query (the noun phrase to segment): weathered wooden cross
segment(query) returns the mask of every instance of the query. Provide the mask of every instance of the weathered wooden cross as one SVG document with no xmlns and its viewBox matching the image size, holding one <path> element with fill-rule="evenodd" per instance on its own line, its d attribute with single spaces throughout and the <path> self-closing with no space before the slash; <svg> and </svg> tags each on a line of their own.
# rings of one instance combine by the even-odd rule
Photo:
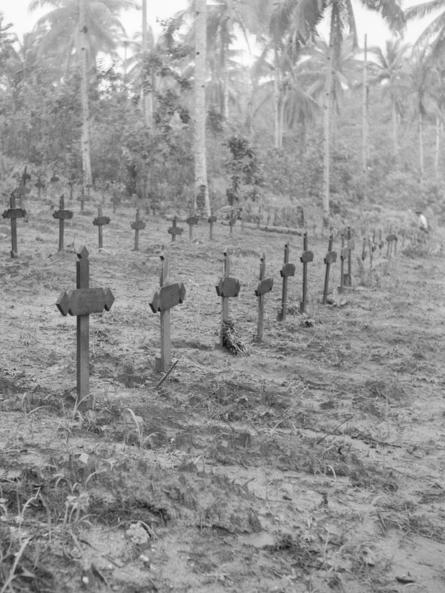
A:
<svg viewBox="0 0 445 593">
<path fill-rule="evenodd" d="M 390 259 L 392 255 L 396 255 L 397 251 L 397 246 L 398 238 L 396 234 L 392 233 L 391 233 L 386 237 L 387 247 L 387 257 Z"/>
<path fill-rule="evenodd" d="M 53 212 L 53 218 L 58 219 L 59 221 L 59 245 L 58 250 L 63 252 L 64 246 L 64 224 L 65 220 L 70 220 L 73 216 L 73 212 L 70 210 L 65 210 L 64 196 L 62 195 L 59 202 L 59 210 Z"/>
<path fill-rule="evenodd" d="M 103 210 L 100 204 L 98 207 L 98 215 L 93 221 L 93 225 L 98 226 L 98 243 L 99 249 L 103 249 L 103 226 L 110 224 L 110 217 L 103 215 Z"/>
<path fill-rule="evenodd" d="M 266 257 L 263 253 L 260 262 L 259 282 L 254 294 L 258 299 L 258 319 L 256 341 L 261 342 L 263 338 L 264 326 L 264 305 L 265 295 L 273 289 L 273 278 L 265 278 L 266 266 Z"/>
<path fill-rule="evenodd" d="M 88 250 L 83 246 L 77 254 L 78 260 L 76 264 L 76 289 L 68 292 L 63 290 L 56 303 L 57 308 L 63 316 L 69 315 L 77 316 L 77 393 L 79 405 L 89 395 L 89 315 L 93 313 L 101 313 L 105 310 L 109 311 L 114 301 L 114 296 L 110 289 L 94 288 L 89 288 L 89 267 Z M 90 398 L 90 407 L 93 407 L 93 398 Z"/>
<path fill-rule="evenodd" d="M 173 243 L 176 239 L 176 235 L 180 236 L 183 232 L 183 228 L 177 226 L 177 218 L 176 215 L 173 219 L 172 223 L 172 227 L 168 228 L 168 233 L 171 234 L 172 239 L 171 240 Z"/>
<path fill-rule="evenodd" d="M 199 224 L 199 217 L 196 215 L 191 215 L 186 219 L 185 223 L 186 222 L 189 228 L 189 240 L 192 241 L 193 239 L 193 227 Z"/>
<path fill-rule="evenodd" d="M 239 280 L 232 277 L 230 277 L 230 257 L 227 251 L 224 253 L 223 272 L 223 276 L 219 281 L 215 288 L 218 296 L 222 298 L 222 313 L 221 320 L 222 318 L 220 337 L 220 345 L 224 347 L 224 337 L 225 327 L 230 323 L 229 304 L 229 299 L 231 298 L 238 297 L 240 290 L 240 284 Z"/>
<path fill-rule="evenodd" d="M 160 312 L 161 332 L 161 357 L 156 359 L 156 370 L 159 372 L 166 372 L 169 368 L 171 364 L 171 339 L 170 316 L 170 309 L 184 302 L 186 291 L 183 283 L 169 283 L 169 271 L 168 260 L 166 256 L 161 255 L 160 290 L 155 293 L 150 306 L 153 313 Z"/>
<path fill-rule="evenodd" d="M 345 261 L 348 257 L 350 250 L 348 246 L 345 246 L 345 237 L 343 233 L 341 235 L 341 240 L 340 263 L 340 282 L 339 291 L 341 294 L 344 290 L 345 282 L 345 270 L 344 272 L 345 265 Z"/>
<path fill-rule="evenodd" d="M 208 217 L 209 229 L 209 239 L 212 240 L 213 240 L 213 227 L 217 220 L 217 217 L 214 215 L 212 215 Z"/>
<path fill-rule="evenodd" d="M 11 229 L 11 250 L 10 254 L 12 258 L 18 257 L 17 234 L 17 219 L 26 217 L 26 210 L 16 207 L 16 200 L 15 191 L 12 191 L 10 198 L 10 205 L 9 209 L 5 210 L 2 215 L 4 219 L 10 219 Z"/>
<path fill-rule="evenodd" d="M 355 242 L 352 235 L 352 231 L 350 225 L 347 228 L 347 236 L 346 234 L 348 250 L 347 261 L 347 273 L 345 276 L 345 284 L 350 287 L 352 286 L 352 252 L 355 247 Z"/>
<path fill-rule="evenodd" d="M 134 244 L 134 250 L 137 251 L 139 250 L 139 232 L 144 229 L 145 229 L 146 225 L 146 224 L 140 217 L 140 208 L 136 209 L 135 221 L 131 223 L 131 228 L 134 229 L 135 233 Z"/>
<path fill-rule="evenodd" d="M 286 243 L 284 249 L 284 264 L 280 272 L 282 279 L 282 302 L 281 311 L 279 315 L 279 320 L 285 321 L 287 313 L 288 287 L 288 278 L 295 275 L 296 268 L 295 264 L 289 263 L 289 245 L 290 244 Z"/>
<path fill-rule="evenodd" d="M 302 299 L 300 303 L 300 313 L 305 313 L 307 305 L 308 274 L 307 265 L 313 261 L 313 252 L 308 249 L 308 239 L 307 232 L 305 232 L 303 238 L 303 253 L 300 260 L 303 265 L 302 291 Z"/>
<path fill-rule="evenodd" d="M 337 261 L 337 253 L 333 249 L 333 234 L 331 233 L 329 237 L 328 247 L 328 251 L 324 259 L 325 267 L 326 265 L 325 272 L 325 276 L 324 287 L 323 291 L 322 304 L 326 304 L 327 302 L 329 286 L 330 269 L 331 265 Z"/>
<path fill-rule="evenodd" d="M 41 179 L 41 176 L 39 175 L 36 183 L 35 184 L 36 189 L 37 187 L 38 195 L 38 200 L 40 201 L 42 189 L 46 188 L 44 183 Z"/>
<path fill-rule="evenodd" d="M 367 254 L 368 245 L 368 241 L 367 237 L 364 236 L 362 240 L 362 249 L 361 258 L 363 262 L 366 260 Z"/>
</svg>

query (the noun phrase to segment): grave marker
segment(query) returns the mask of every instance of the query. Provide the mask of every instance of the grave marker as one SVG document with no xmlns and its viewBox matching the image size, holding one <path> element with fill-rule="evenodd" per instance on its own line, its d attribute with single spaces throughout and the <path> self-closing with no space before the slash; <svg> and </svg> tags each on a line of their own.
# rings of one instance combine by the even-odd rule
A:
<svg viewBox="0 0 445 593">
<path fill-rule="evenodd" d="M 140 210 L 138 207 L 136 210 L 135 221 L 131 223 L 131 228 L 134 229 L 135 233 L 134 246 L 134 250 L 137 251 L 139 250 L 139 232 L 144 229 L 145 229 L 146 225 L 146 224 L 140 217 Z"/>
<path fill-rule="evenodd" d="M 66 291 L 61 293 L 56 303 L 57 308 L 63 316 L 69 315 L 77 316 L 77 394 L 79 404 L 89 395 L 89 315 L 93 313 L 101 313 L 105 310 L 109 311 L 114 301 L 114 296 L 110 289 L 94 288 L 89 288 L 89 266 L 88 251 L 85 246 L 77 254 L 78 260 L 76 264 L 76 290 Z M 90 408 L 94 402 L 90 397 Z"/>
<path fill-rule="evenodd" d="M 193 239 L 193 227 L 199 224 L 199 217 L 195 215 L 191 215 L 184 221 L 188 224 L 189 228 L 189 240 L 192 241 Z"/>
<path fill-rule="evenodd" d="M 347 261 L 347 273 L 345 276 L 345 285 L 352 287 L 352 252 L 355 248 L 355 244 L 354 240 L 352 236 L 352 231 L 350 225 L 347 228 L 347 236 L 346 234 L 348 250 Z"/>
<path fill-rule="evenodd" d="M 230 215 L 229 222 L 230 234 L 232 237 L 233 233 L 233 228 L 236 223 L 237 217 L 235 213 L 235 209 L 232 208 Z"/>
<path fill-rule="evenodd" d="M 363 237 L 362 244 L 362 249 L 361 258 L 363 262 L 366 260 L 367 254 L 368 245 L 368 241 L 366 237 Z"/>
<path fill-rule="evenodd" d="M 185 298 L 186 291 L 183 283 L 169 283 L 169 271 L 168 260 L 166 256 L 161 255 L 160 290 L 155 293 L 152 301 L 149 306 L 154 314 L 160 312 L 161 338 L 161 357 L 156 360 L 156 368 L 158 372 L 166 372 L 171 364 L 171 339 L 170 316 L 170 309 L 182 303 Z"/>
<path fill-rule="evenodd" d="M 10 219 L 11 223 L 11 251 L 10 253 L 12 259 L 18 256 L 17 237 L 17 219 L 26 217 L 26 210 L 16 207 L 16 201 L 15 192 L 13 191 L 10 197 L 10 208 L 4 211 L 2 215 L 4 219 Z"/>
<path fill-rule="evenodd" d="M 331 265 L 337 261 L 337 253 L 333 249 L 333 234 L 331 233 L 329 237 L 328 247 L 328 251 L 324 259 L 325 267 L 326 265 L 324 287 L 323 291 L 322 304 L 326 304 L 328 295 L 330 270 Z"/>
<path fill-rule="evenodd" d="M 209 229 L 209 239 L 212 240 L 213 240 L 213 227 L 217 220 L 217 217 L 214 215 L 212 215 L 208 217 Z"/>
<path fill-rule="evenodd" d="M 41 179 L 41 175 L 39 175 L 36 183 L 35 184 L 36 189 L 37 187 L 38 195 L 38 199 L 40 202 L 42 189 L 46 188 L 44 183 Z"/>
<path fill-rule="evenodd" d="M 281 320 L 285 320 L 287 313 L 287 300 L 288 282 L 288 278 L 295 275 L 296 268 L 295 264 L 289 263 L 289 244 L 286 243 L 284 249 L 284 264 L 281 270 L 280 269 L 280 274 L 283 279 L 282 284 L 282 303 L 281 312 L 279 318 Z"/>
<path fill-rule="evenodd" d="M 176 215 L 173 219 L 172 223 L 172 227 L 168 228 L 168 233 L 171 234 L 172 239 L 171 240 L 173 243 L 176 239 L 176 235 L 180 236 L 183 232 L 183 228 L 177 226 L 177 218 Z"/>
<path fill-rule="evenodd" d="M 341 235 L 341 241 L 340 262 L 341 260 L 340 269 L 340 284 L 339 291 L 341 294 L 344 290 L 345 284 L 345 274 L 344 269 L 345 265 L 345 261 L 348 257 L 350 250 L 348 246 L 345 246 L 345 237 L 343 232 Z"/>
<path fill-rule="evenodd" d="M 240 290 L 240 284 L 239 280 L 232 277 L 230 277 L 230 257 L 227 252 L 224 252 L 223 272 L 223 276 L 215 287 L 218 296 L 222 298 L 222 319 L 220 337 L 220 345 L 224 347 L 224 329 L 226 324 L 230 323 L 229 306 L 229 299 L 232 298 L 238 297 Z"/>
<path fill-rule="evenodd" d="M 103 229 L 102 227 L 110 223 L 110 217 L 103 215 L 102 205 L 98 205 L 98 215 L 93 221 L 93 225 L 98 226 L 98 243 L 99 249 L 103 249 Z"/>
<path fill-rule="evenodd" d="M 308 239 L 307 232 L 305 232 L 303 238 L 303 253 L 300 260 L 303 265 L 302 293 L 302 299 L 300 303 L 300 313 L 305 313 L 307 304 L 307 287 L 308 283 L 307 274 L 307 265 L 313 261 L 313 252 L 308 249 Z"/>
<path fill-rule="evenodd" d="M 52 217 L 59 220 L 59 245 L 58 250 L 63 252 L 64 246 L 64 224 L 65 220 L 70 220 L 73 216 L 73 212 L 69 210 L 65 210 L 64 197 L 65 196 L 61 195 L 59 203 L 59 210 L 54 212 Z"/>
<path fill-rule="evenodd" d="M 273 278 L 265 278 L 266 264 L 266 257 L 264 253 L 260 261 L 259 283 L 255 291 L 255 295 L 258 299 L 258 319 L 256 341 L 261 342 L 263 338 L 264 324 L 264 305 L 265 295 L 273 289 Z"/>
<path fill-rule="evenodd" d="M 392 233 L 391 233 L 386 237 L 387 247 L 387 257 L 390 259 L 392 255 L 396 255 L 397 251 L 397 246 L 398 238 L 396 234 Z"/>
</svg>

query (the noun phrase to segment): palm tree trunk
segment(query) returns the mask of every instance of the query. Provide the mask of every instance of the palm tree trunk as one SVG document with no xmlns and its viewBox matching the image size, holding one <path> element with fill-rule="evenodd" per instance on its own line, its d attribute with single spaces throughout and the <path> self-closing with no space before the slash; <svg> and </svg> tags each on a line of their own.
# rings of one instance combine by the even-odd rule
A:
<svg viewBox="0 0 445 593">
<path fill-rule="evenodd" d="M 424 175 L 424 154 L 423 131 L 423 116 L 421 112 L 419 115 L 418 125 L 419 143 L 419 156 L 420 178 L 422 182 Z"/>
<path fill-rule="evenodd" d="M 330 179 L 331 149 L 331 131 L 332 109 L 332 88 L 333 74 L 332 70 L 333 66 L 333 46 L 331 41 L 329 49 L 328 62 L 328 69 L 323 109 L 323 124 L 324 164 L 323 187 L 323 223 L 325 227 L 329 226 L 330 210 Z"/>
<path fill-rule="evenodd" d="M 144 124 L 149 128 L 151 128 L 153 123 L 153 97 L 151 80 L 148 80 L 147 71 L 149 49 L 148 44 L 148 34 L 147 11 L 147 0 L 142 0 L 142 53 L 143 57 L 142 64 L 142 83 L 141 87 L 142 107 Z"/>
<path fill-rule="evenodd" d="M 276 149 L 280 149 L 282 142 L 282 136 L 280 130 L 280 76 L 279 65 L 278 52 L 276 47 L 274 53 L 274 145 Z"/>
<path fill-rule="evenodd" d="M 440 157 L 441 139 L 442 125 L 439 117 L 436 115 L 435 126 L 435 145 L 434 164 L 435 176 L 438 181 L 439 178 L 439 167 Z"/>
<path fill-rule="evenodd" d="M 364 200 L 367 201 L 367 187 L 368 165 L 368 76 L 367 69 L 368 71 L 367 58 L 367 36 L 365 33 L 364 40 L 364 50 L 363 73 L 363 85 L 362 108 L 362 168 L 363 184 Z"/>
<path fill-rule="evenodd" d="M 393 152 L 394 158 L 397 162 L 398 158 L 398 124 L 397 111 L 396 104 L 393 98 L 391 102 L 392 120 L 392 132 Z"/>
<path fill-rule="evenodd" d="M 90 140 L 90 120 L 89 111 L 88 88 L 88 32 L 86 22 L 86 0 L 79 0 L 79 61 L 81 84 L 81 116 L 82 120 L 81 137 L 82 177 L 82 191 L 84 196 L 89 196 L 89 192 L 92 185 L 91 153 Z"/>
<path fill-rule="evenodd" d="M 200 208 L 204 208 L 207 215 L 210 216 L 210 204 L 207 180 L 206 145 L 206 51 L 206 35 L 207 15 L 206 0 L 196 0 L 195 7 L 195 78 L 194 87 L 195 109 L 194 165 L 195 181 L 194 207 L 195 211 L 197 206 L 196 199 L 198 195 L 203 195 L 204 199 L 204 204 L 199 204 Z"/>
</svg>

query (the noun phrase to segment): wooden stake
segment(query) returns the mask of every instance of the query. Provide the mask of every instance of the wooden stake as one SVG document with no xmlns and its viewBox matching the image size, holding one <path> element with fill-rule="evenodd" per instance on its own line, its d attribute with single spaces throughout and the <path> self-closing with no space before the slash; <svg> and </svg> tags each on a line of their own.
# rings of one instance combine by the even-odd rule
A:
<svg viewBox="0 0 445 593">
<path fill-rule="evenodd" d="M 313 261 L 313 252 L 308 250 L 308 239 L 307 232 L 305 232 L 303 238 L 303 253 L 299 260 L 303 263 L 302 293 L 302 299 L 300 303 L 300 313 L 306 313 L 307 303 L 308 277 L 307 268 L 307 264 Z"/>
<path fill-rule="evenodd" d="M 139 207 L 136 211 L 135 221 L 131 223 L 131 228 L 134 229 L 135 233 L 134 244 L 134 250 L 137 251 L 139 250 L 139 234 L 140 230 L 143 230 L 146 226 L 145 222 L 144 221 L 140 219 L 140 210 Z"/>
<path fill-rule="evenodd" d="M 209 229 L 209 239 L 212 240 L 213 240 L 213 228 L 214 224 L 217 220 L 217 217 L 213 215 L 212 215 L 208 217 Z"/>
<path fill-rule="evenodd" d="M 325 277 L 323 293 L 322 304 L 326 305 L 328 296 L 329 286 L 330 266 L 337 261 L 337 253 L 333 249 L 333 237 L 332 232 L 329 237 L 328 251 L 324 259 L 325 267 L 326 265 L 325 272 Z"/>
<path fill-rule="evenodd" d="M 59 201 L 59 210 L 54 212 L 53 213 L 53 217 L 59 220 L 59 244 L 58 248 L 59 252 L 64 250 L 64 226 L 65 220 L 71 219 L 73 216 L 73 212 L 69 210 L 65 210 L 64 197 L 62 194 Z"/>
<path fill-rule="evenodd" d="M 352 233 L 351 228 L 349 225 L 347 228 L 347 234 L 348 250 L 349 248 L 348 255 L 348 265 L 347 263 L 348 269 L 347 277 L 348 281 L 347 284 L 348 286 L 352 286 L 352 242 L 351 244 L 352 238 Z"/>
<path fill-rule="evenodd" d="M 266 264 L 266 257 L 263 252 L 260 262 L 259 283 L 255 292 L 258 299 L 258 319 L 256 341 L 261 342 L 263 338 L 264 328 L 264 305 L 265 295 L 272 290 L 273 284 L 273 278 L 265 278 Z"/>
<path fill-rule="evenodd" d="M 86 399 L 89 393 L 89 314 L 94 313 L 99 313 L 105 310 L 109 311 L 114 301 L 114 297 L 110 289 L 89 288 L 89 267 L 88 250 L 84 246 L 77 254 L 78 260 L 76 264 L 76 290 L 62 292 L 55 304 L 64 317 L 68 314 L 77 316 L 77 365 L 76 367 L 78 404 Z M 90 407 L 94 404 L 90 398 Z"/>
<path fill-rule="evenodd" d="M 98 226 L 98 243 L 99 249 L 103 249 L 103 231 L 102 227 L 110 223 L 110 218 L 103 215 L 102 205 L 98 205 L 98 215 L 93 221 L 93 225 Z"/>
<path fill-rule="evenodd" d="M 281 312 L 279 316 L 279 320 L 284 321 L 287 315 L 288 285 L 288 277 L 294 276 L 296 271 L 295 264 L 289 264 L 289 245 L 290 244 L 286 243 L 284 249 L 284 263 L 283 268 L 279 271 L 282 278 L 282 303 Z"/>
<path fill-rule="evenodd" d="M 220 343 L 222 347 L 223 345 L 224 330 L 226 323 L 230 321 L 229 308 L 229 298 L 223 295 L 222 298 L 222 320 L 220 338 Z M 223 278 L 225 279 L 230 277 L 230 270 L 231 266 L 230 257 L 227 251 L 224 252 L 223 271 Z"/>
<path fill-rule="evenodd" d="M 345 238 L 343 232 L 341 235 L 341 243 L 340 262 L 341 260 L 340 269 L 340 282 L 339 291 L 340 293 L 344 292 L 344 283 L 345 279 L 344 266 L 346 257 L 347 259 L 348 253 L 348 248 L 345 248 Z"/>
<path fill-rule="evenodd" d="M 16 207 L 16 201 L 15 192 L 13 191 L 10 197 L 10 208 L 4 211 L 2 215 L 5 219 L 10 219 L 11 231 L 11 251 L 10 253 L 12 259 L 18 256 L 17 231 L 17 218 L 24 218 L 26 215 L 26 210 Z"/>
</svg>

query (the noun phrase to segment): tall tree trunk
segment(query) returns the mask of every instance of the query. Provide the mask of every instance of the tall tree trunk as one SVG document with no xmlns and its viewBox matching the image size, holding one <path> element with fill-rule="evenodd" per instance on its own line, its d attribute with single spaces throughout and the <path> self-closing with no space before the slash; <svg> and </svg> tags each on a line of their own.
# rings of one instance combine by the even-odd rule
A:
<svg viewBox="0 0 445 593">
<path fill-rule="evenodd" d="M 208 216 L 211 214 L 210 209 L 210 203 L 207 179 L 206 146 L 206 51 L 206 37 L 207 13 L 206 0 L 195 0 L 195 75 L 194 88 L 195 110 L 194 164 L 195 182 L 194 205 L 195 210 L 197 207 L 197 195 L 202 196 L 204 203 L 198 205 L 200 209 L 204 209 Z"/>
<path fill-rule="evenodd" d="M 368 167 L 368 75 L 367 52 L 367 36 L 365 33 L 364 40 L 364 48 L 363 75 L 362 117 L 362 166 L 363 188 L 365 203 L 367 199 L 367 189 Z"/>
<path fill-rule="evenodd" d="M 81 139 L 82 173 L 82 191 L 84 196 L 88 196 L 92 183 L 91 155 L 90 140 L 90 122 L 88 92 L 88 33 L 86 21 L 86 0 L 79 0 L 79 63 L 81 83 L 81 116 L 82 120 Z"/>
<path fill-rule="evenodd" d="M 151 128 L 153 124 L 153 96 L 152 81 L 147 72 L 149 55 L 148 29 L 147 14 L 147 0 L 142 0 L 142 53 L 143 57 L 142 64 L 142 80 L 141 89 L 142 107 L 144 123 L 146 127 Z"/>
<path fill-rule="evenodd" d="M 274 51 L 274 145 L 276 149 L 280 149 L 282 144 L 282 136 L 280 128 L 280 77 L 279 60 L 277 48 L 275 48 Z"/>
<path fill-rule="evenodd" d="M 419 160 L 420 176 L 420 180 L 423 181 L 424 177 L 424 153 L 423 130 L 423 117 L 422 113 L 419 113 L 418 127 L 419 143 Z"/>
<path fill-rule="evenodd" d="M 392 124 L 392 134 L 393 152 L 394 158 L 397 163 L 398 157 L 398 120 L 396 103 L 393 97 L 391 100 Z"/>
<path fill-rule="evenodd" d="M 328 59 L 328 68 L 323 108 L 323 133 L 324 155 L 323 195 L 323 223 L 325 227 L 329 227 L 330 211 L 330 176 L 331 154 L 331 131 L 332 105 L 333 59 L 334 50 L 331 39 L 329 50 Z"/>
<path fill-rule="evenodd" d="M 436 180 L 440 179 L 439 178 L 439 172 L 440 154 L 441 142 L 442 124 L 440 118 L 436 115 L 435 126 L 435 146 L 434 163 L 434 167 Z"/>
</svg>

